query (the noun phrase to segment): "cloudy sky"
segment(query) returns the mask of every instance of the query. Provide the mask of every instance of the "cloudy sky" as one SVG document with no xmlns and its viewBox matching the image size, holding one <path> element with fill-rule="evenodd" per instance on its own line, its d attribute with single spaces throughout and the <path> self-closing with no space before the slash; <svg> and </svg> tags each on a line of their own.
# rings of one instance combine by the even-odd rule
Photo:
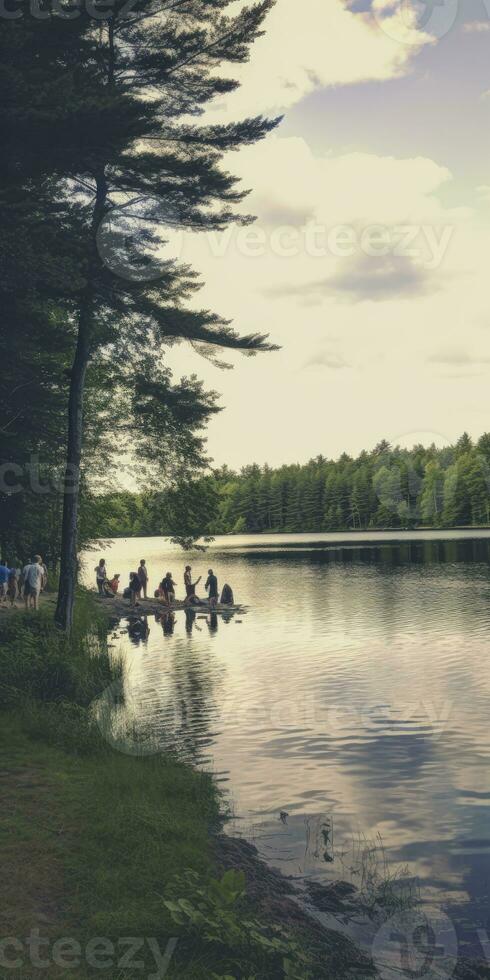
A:
<svg viewBox="0 0 490 980">
<path fill-rule="evenodd" d="M 476 436 L 490 429 L 490 276 L 488 271 L 490 220 L 490 0 L 433 0 L 410 7 L 411 0 L 357 0 L 349 6 L 334 0 L 277 0 L 264 37 L 256 43 L 249 65 L 240 68 L 241 89 L 213 110 L 215 120 L 262 112 L 285 114 L 281 127 L 264 142 L 231 157 L 227 164 L 252 190 L 244 210 L 258 215 L 256 225 L 246 230 L 234 228 L 222 235 L 189 237 L 183 244 L 183 256 L 202 272 L 205 283 L 198 302 L 232 319 L 238 330 L 268 332 L 282 351 L 250 359 L 233 355 L 234 371 L 219 371 L 184 346 L 170 355 L 177 373 L 197 373 L 222 394 L 223 413 L 209 427 L 209 452 L 217 464 L 304 462 L 320 453 L 329 457 L 371 448 L 383 437 L 400 444 L 419 442 L 446 444 L 466 430 Z"/>
</svg>

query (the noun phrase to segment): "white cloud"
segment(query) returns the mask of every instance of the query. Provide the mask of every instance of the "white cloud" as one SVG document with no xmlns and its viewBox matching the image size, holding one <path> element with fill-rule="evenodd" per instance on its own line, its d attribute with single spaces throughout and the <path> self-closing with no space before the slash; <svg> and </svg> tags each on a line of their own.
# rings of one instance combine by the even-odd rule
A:
<svg viewBox="0 0 490 980">
<path fill-rule="evenodd" d="M 326 368 L 332 370 L 342 370 L 352 366 L 344 357 L 340 352 L 320 349 L 307 359 L 302 368 Z"/>
<path fill-rule="evenodd" d="M 467 255 L 462 246 L 461 232 L 473 213 L 468 209 L 445 209 L 437 193 L 452 179 L 449 170 L 426 158 L 399 159 L 364 153 L 352 153 L 315 157 L 303 139 L 272 137 L 234 157 L 234 169 L 253 190 L 243 209 L 258 216 L 252 228 L 233 227 L 220 235 L 186 235 L 182 257 L 202 272 L 214 303 L 227 314 L 226 300 L 242 297 L 241 315 L 252 306 L 251 296 L 260 297 L 269 307 L 288 297 L 287 321 L 299 305 L 322 307 L 331 300 L 349 305 L 369 300 L 376 303 L 420 299 L 447 288 L 457 278 L 467 274 Z"/>
<path fill-rule="evenodd" d="M 413 58 L 424 45 L 431 43 L 432 38 L 420 31 L 415 34 L 401 11 L 377 9 L 377 18 L 368 13 L 354 13 L 339 0 L 278 0 L 265 22 L 265 35 L 257 40 L 253 47 L 249 64 L 235 67 L 233 74 L 241 83 L 240 89 L 215 106 L 213 111 L 236 117 L 261 112 L 280 112 L 296 104 L 305 96 L 321 87 L 357 83 L 369 80 L 382 80 L 398 77 L 409 69 Z"/>
<path fill-rule="evenodd" d="M 280 353 L 251 360 L 231 356 L 237 370 L 219 374 L 185 347 L 169 353 L 177 372 L 202 374 L 209 386 L 223 391 L 225 410 L 211 425 L 211 451 L 217 460 L 236 465 L 255 459 L 273 464 L 316 455 L 320 450 L 329 454 L 359 450 L 385 435 L 395 441 L 400 432 L 430 426 L 451 439 L 464 428 L 478 433 L 488 426 L 484 410 L 473 407 L 486 404 L 485 371 L 480 378 L 477 366 L 463 361 L 436 365 L 430 358 L 435 352 L 460 348 L 463 331 L 469 351 L 478 351 L 480 363 L 490 357 L 490 339 L 479 325 L 487 310 L 488 276 L 487 244 L 489 231 L 486 208 L 479 214 L 468 208 L 447 208 L 441 193 L 453 179 L 448 169 L 421 155 L 403 159 L 358 152 L 314 155 L 304 139 L 274 136 L 232 158 L 233 168 L 253 191 L 244 208 L 258 215 L 256 226 L 215 236 L 187 235 L 183 257 L 202 273 L 206 285 L 195 301 L 232 319 L 239 332 L 266 331 L 284 348 Z M 392 250 L 384 257 L 366 255 L 365 228 L 379 225 L 383 233 L 408 224 L 421 227 L 419 235 L 409 246 L 418 248 L 417 255 L 394 263 Z M 343 256 L 328 248 L 316 255 L 311 232 L 316 227 L 324 235 L 342 224 L 353 234 L 354 252 Z M 471 374 L 458 380 L 458 398 L 452 391 L 456 370 Z M 276 412 L 277 424 L 264 428 L 263 420 Z M 438 243 L 442 245 L 437 266 L 430 262 Z M 342 339 L 339 353 L 331 345 L 333 336 Z M 325 436 L 317 420 L 325 419 Z"/>
<path fill-rule="evenodd" d="M 374 154 L 356 152 L 316 157 L 303 139 L 294 137 L 285 139 L 275 136 L 244 150 L 232 160 L 234 170 L 243 180 L 245 186 L 254 188 L 246 200 L 244 210 L 254 212 L 262 221 L 270 211 L 280 213 L 289 209 L 305 215 L 315 215 L 316 219 L 328 225 L 365 222 L 383 223 L 396 221 L 411 222 L 435 219 L 443 214 L 437 193 L 451 178 L 451 171 L 428 158 L 418 157 L 402 159 L 391 156 L 380 157 Z"/>
<path fill-rule="evenodd" d="M 463 31 L 466 33 L 481 33 L 486 32 L 490 30 L 490 21 L 472 21 L 468 22 L 463 25 Z"/>
<path fill-rule="evenodd" d="M 487 364 L 490 362 L 490 356 L 483 354 L 479 354 L 473 353 L 461 346 L 447 346 L 439 349 L 430 354 L 427 360 L 431 363 L 453 367 L 469 366 Z"/>
</svg>

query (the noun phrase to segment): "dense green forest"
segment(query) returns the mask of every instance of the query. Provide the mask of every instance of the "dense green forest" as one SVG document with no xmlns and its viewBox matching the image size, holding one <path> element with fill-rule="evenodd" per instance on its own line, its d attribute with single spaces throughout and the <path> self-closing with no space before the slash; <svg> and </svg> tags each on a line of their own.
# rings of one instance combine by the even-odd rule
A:
<svg viewBox="0 0 490 980">
<path fill-rule="evenodd" d="M 336 461 L 320 456 L 303 465 L 286 465 L 276 469 L 251 464 L 237 473 L 225 467 L 195 482 L 170 491 L 141 494 L 121 493 L 100 498 L 92 514 L 100 533 L 106 535 L 180 534 L 179 522 L 203 534 L 334 531 L 373 528 L 449 527 L 488 524 L 490 520 L 490 434 L 484 434 L 475 444 L 466 433 L 452 446 L 444 448 L 415 446 L 411 450 L 391 446 L 385 441 L 353 458 L 344 454 Z"/>
</svg>

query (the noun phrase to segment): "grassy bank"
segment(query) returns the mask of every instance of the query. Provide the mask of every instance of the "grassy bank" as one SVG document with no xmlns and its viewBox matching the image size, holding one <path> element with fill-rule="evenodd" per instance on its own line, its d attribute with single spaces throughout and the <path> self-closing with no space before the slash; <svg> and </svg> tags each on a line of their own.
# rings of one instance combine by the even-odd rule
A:
<svg viewBox="0 0 490 980">
<path fill-rule="evenodd" d="M 110 941 L 116 948 L 125 937 L 155 937 L 163 951 L 176 931 L 164 902 L 167 884 L 186 867 L 202 877 L 212 873 L 208 830 L 219 818 L 212 782 L 169 760 L 128 758 L 97 749 L 78 756 L 54 745 L 53 713 L 51 709 L 48 730 L 51 745 L 38 738 L 43 726 L 42 712 L 0 716 L 1 745 L 0 764 L 3 806 L 0 822 L 3 858 L 1 936 L 26 937 L 36 926 L 51 944 L 63 937 L 75 937 L 83 951 L 96 936 Z M 194 968 L 191 948 L 180 950 L 185 969 L 179 971 L 177 962 L 174 976 L 206 976 Z M 69 976 L 58 963 L 51 963 L 47 976 Z M 147 974 L 156 971 L 149 949 L 145 949 Z M 80 963 L 79 976 L 92 975 L 89 963 Z M 134 976 L 136 971 L 123 968 L 113 976 Z M 101 975 L 94 963 L 93 975 Z"/>
<path fill-rule="evenodd" d="M 240 856 L 219 848 L 215 833 L 220 827 L 220 798 L 213 780 L 167 755 L 133 757 L 113 751 L 92 720 L 90 704 L 109 684 L 121 677 L 121 666 L 107 651 L 105 619 L 88 595 L 80 596 L 75 627 L 70 643 L 52 627 L 49 608 L 31 616 L 15 611 L 0 620 L 0 786 L 4 803 L 0 816 L 3 873 L 0 880 L 0 938 L 11 937 L 11 945 L 0 949 L 0 976 L 31 978 L 99 977 L 124 978 L 165 976 L 179 980 L 198 978 L 295 978 L 347 976 L 353 963 L 359 978 L 360 961 L 346 943 L 329 943 L 314 929 L 306 931 L 299 915 L 288 915 L 286 897 L 275 909 L 266 886 L 256 889 L 263 871 L 248 855 L 246 876 L 256 878 L 252 888 L 240 868 Z"/>
</svg>

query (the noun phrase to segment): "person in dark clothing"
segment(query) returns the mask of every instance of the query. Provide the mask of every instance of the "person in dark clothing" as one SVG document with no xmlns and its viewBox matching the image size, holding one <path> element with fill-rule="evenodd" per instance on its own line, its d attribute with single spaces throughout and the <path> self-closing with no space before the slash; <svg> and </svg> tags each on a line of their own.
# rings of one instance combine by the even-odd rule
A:
<svg viewBox="0 0 490 980">
<path fill-rule="evenodd" d="M 230 585 L 226 584 L 223 586 L 220 603 L 226 605 L 234 605 L 234 597 L 233 592 Z"/>
<path fill-rule="evenodd" d="M 138 576 L 136 572 L 131 572 L 130 575 L 129 587 L 128 585 L 130 602 L 132 607 L 136 606 L 137 604 L 136 600 L 140 593 L 141 588 L 141 584 Z"/>
<path fill-rule="evenodd" d="M 218 582 L 217 578 L 214 574 L 212 569 L 208 569 L 208 577 L 205 586 L 209 593 L 209 603 L 211 608 L 215 608 L 217 604 L 218 598 Z"/>
<path fill-rule="evenodd" d="M 163 594 L 164 600 L 169 607 L 175 598 L 175 593 L 176 583 L 173 581 L 172 574 L 173 573 L 167 572 L 164 578 L 161 583 L 161 587 Z"/>
</svg>

